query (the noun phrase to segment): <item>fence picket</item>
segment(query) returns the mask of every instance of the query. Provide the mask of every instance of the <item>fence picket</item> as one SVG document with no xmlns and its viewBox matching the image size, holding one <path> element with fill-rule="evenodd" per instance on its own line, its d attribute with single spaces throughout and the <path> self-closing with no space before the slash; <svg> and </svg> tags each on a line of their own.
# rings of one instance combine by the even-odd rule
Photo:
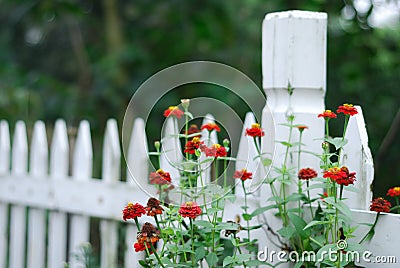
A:
<svg viewBox="0 0 400 268">
<path fill-rule="evenodd" d="M 72 172 L 73 180 L 80 181 L 90 180 L 92 176 L 92 161 L 93 155 L 89 121 L 81 121 L 78 131 L 77 138 L 75 145 Z M 84 246 L 89 240 L 90 218 L 82 215 L 71 215 L 70 238 L 70 246 L 69 250 L 70 266 L 71 268 L 82 267 L 83 264 L 79 263 L 76 258 L 82 251 L 81 246 Z M 91 195 L 90 191 L 85 193 L 81 193 L 78 195 Z"/>
<path fill-rule="evenodd" d="M 357 178 L 353 186 L 359 191 L 357 192 L 352 192 L 348 191 L 344 193 L 347 199 L 344 201 L 350 208 L 357 209 L 369 210 L 369 206 L 372 199 L 373 194 L 371 190 L 371 185 L 373 181 L 374 171 L 372 155 L 368 146 L 368 138 L 361 106 L 356 106 L 359 113 L 350 118 L 345 138 L 348 139 L 348 143 L 343 147 L 343 164 L 349 168 L 351 172 L 355 171 Z"/>
<path fill-rule="evenodd" d="M 26 207 L 21 205 L 14 205 L 11 207 L 10 234 L 10 268 L 23 268 L 25 263 L 25 251 L 26 227 L 25 223 L 26 217 Z M 17 175 L 22 175 L 27 173 L 28 157 L 28 145 L 25 122 L 19 121 L 16 123 L 12 149 L 12 174 Z"/>
<path fill-rule="evenodd" d="M 45 267 L 46 241 L 46 217 L 44 209 L 30 208 L 29 212 L 28 227 L 27 259 L 27 268 Z M 32 139 L 30 157 L 30 172 L 32 175 L 32 179 L 39 177 L 46 177 L 48 170 L 48 146 L 45 125 L 42 121 L 35 122 Z"/>
<path fill-rule="evenodd" d="M 172 184 L 179 185 L 179 178 L 180 176 L 179 171 L 179 167 L 176 165 L 182 160 L 181 147 L 179 138 L 175 135 L 179 134 L 179 132 L 176 119 L 169 116 L 166 120 L 164 127 L 162 142 L 162 149 L 161 147 L 162 152 L 160 162 L 160 166 L 166 171 L 170 173 L 172 180 Z"/>
<path fill-rule="evenodd" d="M 145 130 L 144 119 L 139 118 L 134 121 L 134 123 L 128 150 L 127 163 L 127 183 L 131 186 L 137 186 L 141 188 L 140 195 L 135 197 L 135 202 L 138 202 L 142 204 L 146 204 L 148 196 L 145 193 L 152 195 L 156 194 L 155 188 L 148 184 L 148 177 L 149 175 L 147 154 L 148 152 L 147 140 Z M 136 226 L 132 223 L 127 226 L 125 242 L 126 243 L 125 260 L 125 267 L 130 268 L 134 264 L 138 263 L 139 259 L 143 259 L 143 253 L 138 253 L 134 252 L 133 247 L 134 240 L 138 231 Z"/>
<path fill-rule="evenodd" d="M 121 155 L 117 123 L 115 119 L 109 119 L 107 123 L 104 139 L 103 148 L 102 176 L 102 180 L 106 183 L 111 185 L 119 180 L 120 176 L 120 165 Z M 117 265 L 117 242 L 118 237 L 117 228 L 118 226 L 116 221 L 110 220 L 103 220 L 100 222 L 101 240 L 101 268 L 116 267 Z"/>
<path fill-rule="evenodd" d="M 10 171 L 10 136 L 8 123 L 3 120 L 0 123 L 0 175 L 4 174 L 8 174 Z M 8 230 L 7 229 L 8 205 L 4 203 L 0 202 L 0 268 L 5 268 L 7 259 L 7 251 L 8 247 L 7 242 L 7 234 Z"/>
<path fill-rule="evenodd" d="M 51 211 L 49 215 L 48 247 L 48 267 L 52 267 L 57 268 L 64 267 L 64 264 L 67 260 L 66 251 L 67 253 L 67 216 L 65 212 Z M 68 176 L 69 158 L 69 149 L 66 122 L 60 119 L 56 121 L 52 140 L 50 160 L 50 180 L 59 180 L 64 179 Z"/>
<path fill-rule="evenodd" d="M 252 124 L 256 123 L 256 121 L 253 113 L 249 112 L 246 115 L 238 148 L 237 159 L 235 166 L 235 170 L 240 170 L 244 168 L 253 173 L 253 179 L 245 181 L 244 183 L 247 192 L 252 192 L 255 185 L 260 185 L 262 178 L 258 175 L 260 174 L 259 169 L 259 159 L 254 159 L 257 155 L 257 150 L 253 141 L 253 137 L 245 136 L 246 128 L 251 128 Z M 236 187 L 235 194 L 238 196 L 244 197 L 244 193 L 243 188 L 240 181 L 235 181 Z M 255 195 L 258 193 L 252 193 Z"/>
<path fill-rule="evenodd" d="M 218 136 L 215 130 L 210 133 L 207 129 L 203 129 L 201 132 L 201 140 L 205 142 L 203 143 L 208 147 L 214 144 L 218 143 Z M 197 185 L 206 185 L 211 181 L 211 163 L 213 162 L 208 162 L 201 165 L 202 173 L 203 184 L 200 180 L 202 178 L 198 178 L 198 180 Z M 213 115 L 209 114 L 207 114 L 204 118 L 202 124 L 203 125 L 210 123 L 215 123 L 215 119 Z M 200 157 L 200 161 L 205 161 L 206 157 L 203 153 Z"/>
</svg>

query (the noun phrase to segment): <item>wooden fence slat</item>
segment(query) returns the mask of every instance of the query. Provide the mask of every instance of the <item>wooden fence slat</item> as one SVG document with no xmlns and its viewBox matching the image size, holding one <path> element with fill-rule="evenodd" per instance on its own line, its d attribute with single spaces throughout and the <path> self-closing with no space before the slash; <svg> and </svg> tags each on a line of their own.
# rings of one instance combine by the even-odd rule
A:
<svg viewBox="0 0 400 268">
<path fill-rule="evenodd" d="M 92 164 L 93 153 L 89 121 L 81 121 L 78 131 L 77 138 L 74 150 L 74 154 L 72 172 L 72 176 L 75 181 L 86 181 L 91 179 L 92 175 Z M 82 215 L 71 215 L 70 238 L 70 246 L 69 250 L 70 268 L 81 267 L 84 265 L 76 260 L 76 254 L 80 254 L 82 246 L 89 242 L 90 218 Z M 82 192 L 79 194 L 90 196 L 94 194 L 90 192 Z"/>
<path fill-rule="evenodd" d="M 150 195 L 156 195 L 156 189 L 148 183 L 149 170 L 148 165 L 148 148 L 144 120 L 139 118 L 135 119 L 128 149 L 127 164 L 127 183 L 132 186 L 134 185 L 140 188 L 139 194 L 131 196 L 136 200 L 126 200 L 128 201 L 137 202 L 145 205 L 149 196 L 146 193 Z M 125 257 L 125 267 L 129 268 L 138 263 L 138 260 L 143 259 L 143 253 L 136 253 L 133 248 L 133 244 L 137 234 L 137 227 L 133 224 L 129 224 L 127 227 L 125 240 L 126 246 Z"/>
<path fill-rule="evenodd" d="M 169 116 L 166 120 L 164 127 L 161 150 L 162 152 L 160 162 L 161 168 L 170 173 L 173 185 L 179 185 L 179 176 L 180 178 L 179 169 L 180 168 L 177 164 L 181 162 L 182 156 L 180 142 L 179 138 L 176 136 L 179 132 L 176 119 Z"/>
<path fill-rule="evenodd" d="M 369 210 L 370 202 L 372 199 L 373 194 L 371 187 L 373 181 L 374 173 L 373 160 L 368 144 L 368 138 L 361 106 L 356 106 L 358 113 L 350 118 L 345 138 L 348 139 L 348 143 L 343 148 L 343 164 L 348 167 L 351 172 L 356 171 L 356 179 L 354 186 L 359 192 L 353 192 L 345 191 L 343 195 L 347 198 L 344 202 L 351 208 Z"/>
<path fill-rule="evenodd" d="M 10 226 L 10 268 L 23 268 L 25 261 L 25 251 L 26 227 L 25 223 L 26 217 L 26 208 L 22 205 L 14 205 L 11 207 Z M 19 120 L 16 124 L 12 148 L 12 174 L 17 175 L 27 174 L 28 158 L 28 147 L 26 129 L 25 123 Z"/>
<path fill-rule="evenodd" d="M 66 251 L 67 253 L 67 216 L 65 212 L 57 211 L 51 211 L 49 215 L 48 247 L 48 267 L 61 268 L 67 260 Z M 52 139 L 50 161 L 50 180 L 64 179 L 68 175 L 69 159 L 69 149 L 66 122 L 60 119 L 56 121 Z"/>
<path fill-rule="evenodd" d="M 249 112 L 246 115 L 241 134 L 240 142 L 238 147 L 237 160 L 235 164 L 235 169 L 240 170 L 244 168 L 248 171 L 253 173 L 253 179 L 245 181 L 246 192 L 253 192 L 253 187 L 251 186 L 259 185 L 262 179 L 259 174 L 260 174 L 259 169 L 259 158 L 253 160 L 258 154 L 252 137 L 245 136 L 246 128 L 251 128 L 252 124 L 256 123 L 256 121 L 253 113 Z M 238 196 L 244 197 L 244 193 L 243 188 L 240 181 L 236 179 L 235 183 L 236 185 L 235 194 Z M 258 193 L 253 193 L 254 196 Z"/>
<path fill-rule="evenodd" d="M 46 215 L 44 210 L 35 208 L 30 208 L 29 212 L 28 227 L 27 262 L 27 268 L 45 267 L 46 243 Z M 30 157 L 30 173 L 33 179 L 46 176 L 47 178 L 48 168 L 48 146 L 45 125 L 41 120 L 35 123 L 32 137 Z"/>
<path fill-rule="evenodd" d="M 6 174 L 10 173 L 10 136 L 8 123 L 3 120 L 0 123 L 0 176 Z M 7 204 L 0 202 L 0 268 L 6 268 L 7 252 L 8 247 L 7 242 L 7 234 L 8 230 L 7 226 L 8 208 Z"/>
<path fill-rule="evenodd" d="M 205 129 L 201 131 L 201 140 L 205 142 L 203 143 L 208 147 L 214 144 L 218 143 L 218 136 L 216 132 L 217 131 L 212 131 L 209 135 L 209 130 Z M 203 185 L 207 185 L 211 180 L 211 163 L 213 162 L 207 162 L 201 166 L 202 172 Z M 210 123 L 215 123 L 215 119 L 213 115 L 207 113 L 203 120 L 202 125 L 204 125 Z M 204 161 L 206 158 L 205 154 L 201 154 L 200 159 L 200 161 Z M 197 184 L 198 186 L 202 185 L 201 179 L 199 176 Z"/>
<path fill-rule="evenodd" d="M 103 182 L 111 185 L 118 181 L 120 177 L 120 165 L 121 155 L 117 123 L 115 119 L 109 119 L 107 123 L 104 140 L 103 147 L 102 177 Z M 117 267 L 117 242 L 118 244 L 117 222 L 110 220 L 103 220 L 100 222 L 101 240 L 101 268 Z M 122 208 L 114 208 L 117 210 Z"/>
</svg>

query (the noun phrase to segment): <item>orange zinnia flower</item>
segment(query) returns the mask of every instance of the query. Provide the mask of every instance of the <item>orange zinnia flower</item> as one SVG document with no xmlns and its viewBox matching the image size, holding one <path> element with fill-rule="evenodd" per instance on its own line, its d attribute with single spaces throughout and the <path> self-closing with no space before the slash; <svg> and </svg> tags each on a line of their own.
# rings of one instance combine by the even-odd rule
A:
<svg viewBox="0 0 400 268">
<path fill-rule="evenodd" d="M 147 203 L 147 207 L 145 208 L 148 216 L 156 216 L 157 214 L 161 214 L 163 213 L 163 209 L 160 205 L 160 201 L 155 198 L 149 198 L 148 202 Z"/>
</svg>

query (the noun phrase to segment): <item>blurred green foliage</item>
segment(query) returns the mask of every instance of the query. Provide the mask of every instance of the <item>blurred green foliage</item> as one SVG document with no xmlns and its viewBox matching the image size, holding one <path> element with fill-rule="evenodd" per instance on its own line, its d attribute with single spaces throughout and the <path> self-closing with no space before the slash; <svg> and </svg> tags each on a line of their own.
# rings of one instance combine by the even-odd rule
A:
<svg viewBox="0 0 400 268">
<path fill-rule="evenodd" d="M 13 123 L 19 119 L 27 120 L 29 128 L 35 120 L 41 119 L 51 126 L 57 118 L 65 118 L 70 126 L 76 126 L 81 119 L 88 119 L 91 123 L 95 146 L 100 146 L 106 120 L 110 117 L 116 117 L 121 124 L 127 103 L 137 87 L 154 73 L 174 64 L 194 60 L 206 60 L 222 62 L 241 70 L 261 86 L 261 23 L 266 13 L 291 9 L 297 9 L 327 12 L 329 17 L 327 107 L 333 109 L 344 101 L 361 105 L 366 119 L 372 151 L 379 161 L 376 173 L 376 193 L 383 196 L 388 187 L 400 184 L 400 171 L 392 167 L 399 166 L 399 156 L 396 148 L 400 148 L 399 139 L 389 139 L 389 145 L 380 151 L 380 146 L 399 108 L 400 94 L 398 88 L 400 69 L 400 28 L 373 28 L 367 24 L 373 5 L 364 13 L 357 12 L 352 1 L 304 0 L 277 0 L 217 1 L 213 0 L 193 1 L 104 0 L 100 1 L 79 0 L 2 0 L 0 4 L 0 116 Z M 178 103 L 181 98 L 193 96 L 193 91 L 190 87 L 179 94 L 168 94 L 154 110 L 160 114 L 169 105 Z M 243 115 L 247 111 L 233 98 L 228 98 L 227 102 Z M 224 98 L 224 91 L 208 90 L 214 98 Z M 157 129 L 157 122 L 147 127 L 151 130 Z M 345 6 L 351 16 L 342 16 Z M 94 171 L 99 172 L 99 164 Z"/>
</svg>

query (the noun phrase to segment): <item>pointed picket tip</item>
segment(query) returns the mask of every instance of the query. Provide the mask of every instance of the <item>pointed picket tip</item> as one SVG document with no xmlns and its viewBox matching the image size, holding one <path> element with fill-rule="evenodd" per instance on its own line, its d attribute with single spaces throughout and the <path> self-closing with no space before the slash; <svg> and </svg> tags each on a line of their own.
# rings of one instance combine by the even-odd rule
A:
<svg viewBox="0 0 400 268">
<path fill-rule="evenodd" d="M 69 145 L 68 140 L 67 127 L 65 121 L 61 119 L 58 119 L 55 124 L 52 140 L 51 148 L 50 163 L 50 171 L 51 175 L 55 178 L 60 178 L 68 175 L 69 159 Z"/>
<path fill-rule="evenodd" d="M 44 122 L 40 121 L 37 121 L 34 126 L 32 137 L 31 147 L 30 162 L 30 170 L 33 175 L 42 175 L 47 173 L 48 165 L 48 146 L 46 130 Z"/>
<path fill-rule="evenodd" d="M 117 121 L 114 119 L 109 119 L 107 122 L 105 133 L 103 146 L 102 179 L 107 182 L 118 181 L 120 176 L 120 164 L 121 154 Z"/>
<path fill-rule="evenodd" d="M 12 154 L 12 172 L 15 174 L 23 174 L 27 172 L 28 158 L 28 147 L 26 127 L 25 123 L 22 121 L 17 121 L 15 128 L 14 139 L 13 137 Z"/>
<path fill-rule="evenodd" d="M 10 141 L 10 135 L 8 122 L 4 120 L 1 120 L 0 123 L 0 170 L 0 174 L 9 172 L 10 168 L 10 152 L 11 148 Z"/>
<path fill-rule="evenodd" d="M 92 174 L 92 164 L 93 154 L 92 143 L 91 139 L 90 126 L 88 121 L 85 120 L 80 123 L 76 140 L 74 152 L 73 166 L 72 175 L 78 180 L 85 180 L 90 178 Z"/>
<path fill-rule="evenodd" d="M 162 144 L 161 148 L 161 152 L 160 163 L 161 168 L 169 172 L 171 176 L 172 180 L 172 184 L 179 185 L 179 179 L 180 175 L 179 168 L 180 170 L 179 164 L 182 160 L 182 152 L 179 138 L 176 136 L 180 133 L 175 122 L 175 118 L 170 117 L 166 119 L 165 124 L 163 128 L 163 134 L 161 144 Z"/>
<path fill-rule="evenodd" d="M 217 131 L 212 131 L 210 137 L 209 136 L 209 131 L 206 129 L 205 129 L 201 131 L 202 139 L 201 137 L 202 142 L 203 140 L 207 146 L 212 146 L 210 145 L 218 143 L 218 136 L 216 132 Z M 203 120 L 202 125 L 204 125 L 210 123 L 215 123 L 215 119 L 214 116 L 210 114 L 206 114 L 206 115 Z"/>
</svg>

